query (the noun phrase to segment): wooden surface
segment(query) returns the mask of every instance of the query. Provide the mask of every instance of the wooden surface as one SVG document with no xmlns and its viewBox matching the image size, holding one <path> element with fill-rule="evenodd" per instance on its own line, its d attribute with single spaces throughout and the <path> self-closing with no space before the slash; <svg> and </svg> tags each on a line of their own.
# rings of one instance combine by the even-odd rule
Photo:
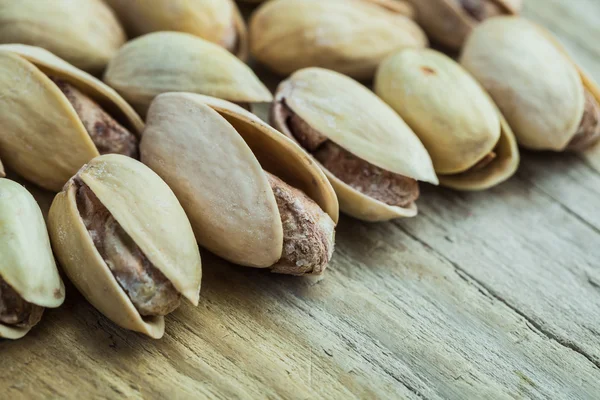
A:
<svg viewBox="0 0 600 400">
<path fill-rule="evenodd" d="M 566 154 L 524 153 L 521 170 L 511 181 L 485 193 L 462 193 L 424 185 L 418 218 L 371 225 L 342 216 L 338 231 L 337 250 L 324 279 L 286 277 L 230 265 L 203 251 L 204 276 L 199 307 L 186 304 L 167 318 L 166 336 L 158 342 L 117 327 L 89 305 L 72 286 L 67 285 L 67 301 L 61 309 L 47 311 L 41 323 L 22 341 L 0 341 L 0 398 L 215 398 L 458 399 L 477 398 L 600 399 L 600 174 L 593 169 L 589 158 Z M 526 0 L 525 15 L 551 28 L 595 79 L 600 81 L 600 3 L 596 0 Z"/>
</svg>

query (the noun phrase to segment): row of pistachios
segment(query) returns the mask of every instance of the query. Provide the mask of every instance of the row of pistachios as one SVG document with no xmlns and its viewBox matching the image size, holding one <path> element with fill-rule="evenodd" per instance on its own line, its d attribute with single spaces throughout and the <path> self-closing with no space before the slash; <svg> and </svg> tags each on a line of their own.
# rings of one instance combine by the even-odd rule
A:
<svg viewBox="0 0 600 400">
<path fill-rule="evenodd" d="M 59 191 L 48 214 L 48 225 L 53 251 L 69 279 L 98 310 L 121 326 L 158 338 L 164 334 L 164 316 L 178 307 L 182 295 L 197 305 L 201 278 L 201 262 L 197 242 L 218 255 L 235 263 L 293 275 L 322 274 L 333 253 L 338 204 L 334 191 L 319 166 L 294 143 L 242 107 L 220 99 L 188 93 L 169 93 L 158 96 L 151 105 L 145 125 L 134 111 L 113 89 L 41 48 L 23 45 L 0 45 L 0 99 L 1 111 L 0 155 L 10 171 L 50 191 Z M 58 306 L 64 300 L 64 289 L 57 273 L 40 209 L 23 187 L 3 178 L 0 197 L 7 222 L 2 221 L 3 246 L 0 253 L 10 261 L 2 263 L 0 297 L 0 337 L 15 338 L 23 336 L 41 317 L 41 307 Z M 17 259 L 20 252 L 29 244 L 47 260 L 43 264 L 29 258 Z M 48 280 L 35 269 L 57 278 L 40 287 L 38 279 Z M 41 289 L 41 300 L 34 296 Z"/>
<path fill-rule="evenodd" d="M 600 91 L 545 30 L 521 18 L 499 15 L 516 13 L 521 2 L 504 0 L 447 0 L 403 2 L 392 0 L 271 0 L 257 7 L 247 29 L 234 2 L 227 0 L 152 0 L 108 0 L 116 14 L 101 1 L 57 2 L 46 0 L 0 1 L 0 43 L 0 69 L 0 177 L 5 169 L 47 190 L 58 192 L 48 215 L 49 238 L 38 206 L 26 190 L 8 179 L 0 179 L 0 222 L 7 239 L 0 242 L 0 255 L 10 262 L 0 265 L 0 337 L 20 338 L 40 319 L 44 307 L 59 307 L 65 296 L 51 250 L 71 281 L 96 308 L 120 326 L 160 338 L 164 331 L 164 316 L 179 306 L 181 295 L 197 305 L 202 272 L 198 244 L 232 263 L 294 275 L 321 274 L 332 257 L 338 210 L 368 222 L 416 216 L 420 181 L 461 190 L 484 190 L 509 179 L 519 167 L 519 145 L 535 150 L 585 150 L 600 139 Z M 286 77 L 272 94 L 244 61 L 248 49 L 258 61 Z M 464 48 L 458 61 L 429 48 L 429 38 L 452 49 Z M 257 103 L 270 103 L 270 126 L 249 111 Z M 374 79 L 374 92 L 353 79 Z M 103 73 L 103 82 L 57 56 L 93 73 Z M 18 258 L 23 248 L 36 246 L 28 257 Z M 125 32 L 133 39 L 125 44 Z"/>
</svg>

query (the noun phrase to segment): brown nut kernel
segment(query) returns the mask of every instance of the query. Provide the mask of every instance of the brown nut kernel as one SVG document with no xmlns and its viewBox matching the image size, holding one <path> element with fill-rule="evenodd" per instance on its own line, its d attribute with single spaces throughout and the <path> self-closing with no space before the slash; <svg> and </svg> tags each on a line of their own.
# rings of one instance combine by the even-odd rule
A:
<svg viewBox="0 0 600 400">
<path fill-rule="evenodd" d="M 96 247 L 119 284 L 127 294 L 138 311 L 143 316 L 165 315 L 175 310 L 180 304 L 180 295 L 166 277 L 151 263 L 138 246 L 115 219 L 88 186 L 79 179 L 76 179 L 77 191 L 77 206 L 82 219 Z"/>
<path fill-rule="evenodd" d="M 582 151 L 591 147 L 600 140 L 600 104 L 588 90 L 585 90 L 585 104 L 584 113 L 579 127 L 567 148 L 568 150 L 577 151 Z"/>
<path fill-rule="evenodd" d="M 419 198 L 419 186 L 416 180 L 384 170 L 359 158 L 331 141 L 311 127 L 307 122 L 303 120 L 288 107 L 284 99 L 280 102 L 274 103 L 272 115 L 279 120 L 284 121 L 287 128 L 284 133 L 291 133 L 292 137 L 305 149 L 311 153 L 325 168 L 339 179 L 353 188 L 368 196 L 391 206 L 407 207 Z"/>
<path fill-rule="evenodd" d="M 335 235 L 335 223 L 318 205 L 303 192 L 287 184 L 272 174 L 265 172 L 270 185 L 274 193 L 282 223 L 283 231 L 283 249 L 281 259 L 270 268 L 272 272 L 295 275 L 314 274 L 322 274 L 333 255 Z"/>
<path fill-rule="evenodd" d="M 126 129 L 113 118 L 96 102 L 72 85 L 61 79 L 53 77 L 49 77 L 58 87 L 63 93 L 74 108 L 95 145 L 101 155 L 113 153 L 125 155 L 134 158 L 138 158 L 138 138 Z"/>
<path fill-rule="evenodd" d="M 23 328 L 27 329 L 32 327 L 40 321 L 44 310 L 44 308 L 28 302 L 21 297 L 5 280 L 0 277 L 0 324 L 9 325 L 19 328 Z"/>
</svg>

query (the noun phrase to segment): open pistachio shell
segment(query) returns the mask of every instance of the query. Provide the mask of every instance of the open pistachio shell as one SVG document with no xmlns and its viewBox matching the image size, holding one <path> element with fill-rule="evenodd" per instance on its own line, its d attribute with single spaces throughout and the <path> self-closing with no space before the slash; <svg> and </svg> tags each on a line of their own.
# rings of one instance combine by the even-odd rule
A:
<svg viewBox="0 0 600 400">
<path fill-rule="evenodd" d="M 413 47 L 425 47 L 428 43 L 424 32 L 410 18 L 403 14 L 405 8 L 395 6 L 404 4 L 392 1 L 346 0 L 274 0 L 264 4 L 254 13 L 249 24 L 251 52 L 256 59 L 281 75 L 288 75 L 300 69 L 308 67 L 324 67 L 360 79 L 368 79 L 372 77 L 378 65 L 385 57 L 402 48 Z"/>
<path fill-rule="evenodd" d="M 48 50 L 83 70 L 93 73 L 100 73 L 126 39 L 124 32 L 112 10 L 100 0 L 57 1 L 51 0 L 0 0 L 0 43 L 18 43 L 42 47 Z"/>
<path fill-rule="evenodd" d="M 406 0 L 416 8 L 417 21 L 434 41 L 452 50 L 459 50 L 471 32 L 482 20 L 500 15 L 513 15 L 518 13 L 522 6 L 522 0 Z"/>
<path fill-rule="evenodd" d="M 23 300 L 36 306 L 54 308 L 59 306 L 63 303 L 65 296 L 65 289 L 56 267 L 42 212 L 31 194 L 19 184 L 7 179 L 0 179 L 0 279 L 7 283 Z M 0 323 L 0 338 L 17 339 L 23 337 L 30 330 L 31 326 L 19 327 Z"/>
<path fill-rule="evenodd" d="M 230 0 L 107 0 L 108 4 L 114 9 L 129 35 L 134 37 L 157 31 L 176 31 L 189 33 L 224 47 L 242 59 L 247 57 L 247 35 L 245 23 L 234 1 Z"/>
<path fill-rule="evenodd" d="M 586 92 L 595 99 L 597 104 L 600 99 L 598 88 L 575 64 L 549 34 L 531 22 L 515 17 L 504 17 L 488 20 L 477 28 L 467 42 L 460 62 L 483 86 L 491 95 L 512 128 L 520 145 L 533 150 L 544 150 L 563 151 L 570 145 L 579 129 L 586 109 Z"/>
<path fill-rule="evenodd" d="M 199 251 L 188 219 L 174 194 L 158 175 L 136 160 L 120 155 L 111 154 L 97 157 L 84 166 L 56 197 L 49 212 L 49 231 L 57 258 L 70 279 L 94 307 L 122 327 L 143 333 L 154 338 L 160 338 L 164 332 L 164 320 L 162 316 L 142 317 L 125 290 L 118 282 L 96 246 L 82 219 L 76 198 L 79 180 L 88 187 L 155 268 L 167 278 L 176 290 L 193 304 L 198 305 L 201 276 L 201 264 Z"/>
<path fill-rule="evenodd" d="M 9 168 L 25 178 L 46 189 L 57 191 L 73 176 L 82 165 L 99 154 L 76 111 L 63 93 L 48 75 L 59 78 L 75 86 L 92 98 L 116 119 L 133 132 L 139 135 L 143 128 L 143 122 L 131 107 L 113 90 L 95 78 L 69 64 L 43 49 L 24 45 L 0 45 L 0 136 L 0 156 Z"/>
<path fill-rule="evenodd" d="M 126 44 L 109 64 L 104 77 L 105 82 L 116 90 L 144 116 L 154 96 L 165 92 L 184 91 L 208 95 L 243 104 L 272 101 L 272 95 L 248 66 L 223 48 L 198 37 L 186 33 L 174 32 L 157 32 L 142 36 Z"/>
<path fill-rule="evenodd" d="M 335 72 L 317 68 L 307 68 L 294 73 L 289 79 L 282 82 L 276 91 L 276 98 L 271 117 L 274 126 L 289 137 L 294 138 L 278 110 L 283 104 L 290 109 L 317 132 L 355 156 L 381 169 L 413 179 L 437 184 L 438 180 L 435 174 L 430 157 L 425 148 L 411 129 L 390 107 L 365 87 L 350 78 Z M 335 189 L 340 200 L 341 210 L 357 218 L 372 221 L 385 220 L 397 217 L 408 217 L 416 215 L 416 206 L 412 204 L 405 208 L 388 205 L 375 199 L 366 196 L 335 177 L 329 171 L 325 171 Z"/>
<path fill-rule="evenodd" d="M 515 142 L 512 131 L 506 124 L 501 123 L 502 117 L 490 97 L 475 80 L 457 63 L 442 53 L 430 49 L 416 50 L 408 49 L 391 56 L 382 63 L 376 75 L 375 92 L 403 118 L 421 140 L 430 154 L 441 184 L 457 188 L 455 183 L 460 182 L 460 189 L 483 189 L 507 179 L 514 174 L 519 162 L 518 151 L 510 144 Z M 506 151 L 495 151 L 500 141 L 507 144 Z M 473 179 L 473 186 L 469 186 L 469 179 Z"/>
<path fill-rule="evenodd" d="M 320 170 L 303 151 L 252 114 L 237 106 L 222 100 L 189 93 L 167 93 L 157 97 L 151 106 L 141 146 L 142 161 L 152 168 L 168 182 L 182 203 L 192 223 L 199 243 L 223 258 L 241 265 L 263 268 L 271 267 L 281 258 L 284 237 L 282 224 L 272 188 L 263 169 L 282 179 L 288 184 L 302 190 L 336 222 L 338 217 L 337 199 L 333 190 Z"/>
<path fill-rule="evenodd" d="M 5 177 L 6 175 L 3 164 L 2 163 L 0 159 L 0 178 Z"/>
</svg>

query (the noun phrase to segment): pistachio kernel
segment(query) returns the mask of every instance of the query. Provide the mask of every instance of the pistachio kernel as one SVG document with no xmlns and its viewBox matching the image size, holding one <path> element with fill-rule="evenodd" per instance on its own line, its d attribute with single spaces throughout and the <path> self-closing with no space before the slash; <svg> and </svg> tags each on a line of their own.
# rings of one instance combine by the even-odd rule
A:
<svg viewBox="0 0 600 400">
<path fill-rule="evenodd" d="M 584 113 L 577 131 L 568 146 L 568 150 L 577 151 L 581 151 L 590 147 L 600 139 L 600 105 L 593 95 L 587 90 L 585 90 L 585 102 Z"/>
<path fill-rule="evenodd" d="M 180 294 L 169 280 L 149 260 L 134 241 L 125 231 L 87 185 L 82 180 L 75 180 L 78 186 L 76 195 L 78 209 L 82 219 L 95 246 L 121 287 L 127 294 L 135 307 L 142 316 L 152 316 L 165 315 L 176 309 L 180 304 Z"/>
<path fill-rule="evenodd" d="M 270 173 L 266 172 L 267 177 L 274 194 L 282 222 L 283 232 L 283 249 L 281 259 L 271 268 L 272 272 L 296 275 L 313 274 L 322 274 L 333 254 L 335 233 L 335 223 L 319 206 L 302 191 L 292 187 Z"/>
<path fill-rule="evenodd" d="M 289 130 L 299 144 L 308 151 L 330 172 L 343 182 L 367 196 L 391 206 L 406 207 L 418 199 L 420 194 L 418 182 L 410 178 L 384 170 L 356 156 L 329 140 L 323 135 L 315 130 L 305 121 L 295 113 L 285 104 L 285 100 L 282 100 L 278 110 L 284 114 L 284 119 Z"/>
<path fill-rule="evenodd" d="M 120 154 L 135 158 L 139 158 L 138 151 L 138 140 L 136 136 L 126 129 L 114 119 L 97 103 L 74 86 L 59 78 L 49 77 L 63 93 L 71 104 L 82 122 L 85 128 L 100 154 Z"/>
<path fill-rule="evenodd" d="M 20 328 L 30 328 L 37 324 L 41 319 L 44 308 L 28 302 L 21 297 L 1 276 L 0 278 L 0 323 Z"/>
</svg>

